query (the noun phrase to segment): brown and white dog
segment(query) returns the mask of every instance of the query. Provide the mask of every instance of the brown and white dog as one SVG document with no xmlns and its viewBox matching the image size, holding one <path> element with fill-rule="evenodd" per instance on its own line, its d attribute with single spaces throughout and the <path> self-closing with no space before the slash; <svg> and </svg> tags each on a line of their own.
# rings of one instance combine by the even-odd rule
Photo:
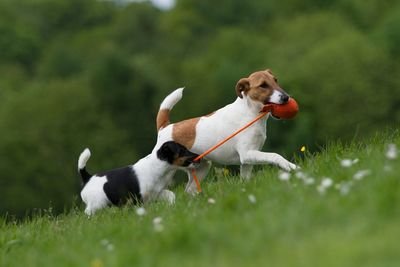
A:
<svg viewBox="0 0 400 267">
<path fill-rule="evenodd" d="M 200 154 L 216 144 L 256 117 L 264 105 L 269 103 L 284 104 L 289 100 L 288 94 L 278 85 L 277 80 L 269 69 L 255 72 L 248 77 L 240 79 L 236 85 L 236 91 L 238 98 L 232 103 L 220 109 L 209 115 L 190 119 L 171 124 L 169 120 L 169 112 L 182 97 L 183 88 L 179 88 L 166 97 L 161 104 L 157 119 L 158 140 L 154 150 L 158 149 L 164 142 L 172 140 L 183 145 L 196 154 Z M 266 139 L 266 123 L 268 115 L 205 157 L 208 161 L 203 161 L 197 170 L 198 179 L 202 180 L 206 175 L 211 165 L 208 160 L 222 164 L 231 165 L 240 165 L 240 173 L 243 178 L 250 179 L 253 165 L 258 164 L 274 164 L 287 171 L 293 170 L 298 167 L 278 154 L 260 151 Z M 188 172 L 189 180 L 185 191 L 193 194 L 197 191 L 192 175 Z"/>
</svg>

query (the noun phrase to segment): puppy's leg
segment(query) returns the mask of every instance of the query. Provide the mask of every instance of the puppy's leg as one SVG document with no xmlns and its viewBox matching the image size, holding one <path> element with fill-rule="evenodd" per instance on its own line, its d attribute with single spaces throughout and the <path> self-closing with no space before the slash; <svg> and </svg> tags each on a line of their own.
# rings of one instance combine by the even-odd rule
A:
<svg viewBox="0 0 400 267">
<path fill-rule="evenodd" d="M 85 212 L 88 216 L 94 215 L 97 211 L 104 208 L 108 206 L 107 203 L 94 203 L 90 204 L 86 207 Z"/>
<path fill-rule="evenodd" d="M 212 162 L 206 161 L 205 160 L 201 162 L 199 167 L 196 170 L 196 175 L 200 183 L 203 179 L 204 179 L 208 172 L 212 164 L 210 163 Z M 191 195 L 195 195 L 199 192 L 197 192 L 197 187 L 193 177 L 192 174 L 191 170 L 189 170 L 187 171 L 188 177 L 188 182 L 185 189 L 185 192 L 191 194 Z"/>
<path fill-rule="evenodd" d="M 240 158 L 242 164 L 263 164 L 267 163 L 276 165 L 285 170 L 288 171 L 294 170 L 298 168 L 296 165 L 288 161 L 280 155 L 276 153 L 260 152 L 262 151 L 252 150 L 251 150 L 243 152 L 239 152 Z"/>
<path fill-rule="evenodd" d="M 92 211 L 91 207 L 88 205 L 85 210 L 85 214 L 89 216 L 90 216 L 95 212 L 93 211 Z"/>
<path fill-rule="evenodd" d="M 102 208 L 104 207 L 97 205 L 90 205 L 90 204 L 86 207 L 85 212 L 85 214 L 89 216 L 91 216 L 95 214 L 97 210 L 101 209 Z"/>
<path fill-rule="evenodd" d="M 169 204 L 172 205 L 175 203 L 175 195 L 172 191 L 168 190 L 163 190 L 160 194 L 158 198 L 163 201 L 164 201 Z"/>
<path fill-rule="evenodd" d="M 243 164 L 241 165 L 240 166 L 240 176 L 246 180 L 249 180 L 251 177 L 253 166 L 254 165 L 248 164 Z"/>
<path fill-rule="evenodd" d="M 93 195 L 90 199 L 85 198 L 85 202 L 87 205 L 85 211 L 85 213 L 89 216 L 94 215 L 97 211 L 106 207 L 111 203 L 107 198 L 103 191 L 102 193 L 97 195 Z M 97 197 L 95 198 L 92 197 L 95 196 Z"/>
</svg>

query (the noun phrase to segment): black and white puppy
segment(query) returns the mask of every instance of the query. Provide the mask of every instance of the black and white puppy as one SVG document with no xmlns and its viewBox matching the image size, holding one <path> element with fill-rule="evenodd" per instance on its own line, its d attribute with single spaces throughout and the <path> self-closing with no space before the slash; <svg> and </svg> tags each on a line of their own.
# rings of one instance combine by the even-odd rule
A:
<svg viewBox="0 0 400 267">
<path fill-rule="evenodd" d="M 133 165 L 128 166 L 92 175 L 87 172 L 86 168 L 86 164 L 91 155 L 90 150 L 86 148 L 80 155 L 78 163 L 78 170 L 82 178 L 83 184 L 83 188 L 81 192 L 81 197 L 86 206 L 85 213 L 89 215 L 93 214 L 98 210 L 111 205 L 122 205 L 131 200 L 133 204 L 144 203 L 152 200 L 159 199 L 164 200 L 171 204 L 175 202 L 175 196 L 173 192 L 164 189 L 171 183 L 173 175 L 177 168 L 189 168 L 194 167 L 194 160 L 198 155 L 191 152 L 181 145 L 173 141 L 167 141 L 157 151 L 143 158 Z"/>
</svg>

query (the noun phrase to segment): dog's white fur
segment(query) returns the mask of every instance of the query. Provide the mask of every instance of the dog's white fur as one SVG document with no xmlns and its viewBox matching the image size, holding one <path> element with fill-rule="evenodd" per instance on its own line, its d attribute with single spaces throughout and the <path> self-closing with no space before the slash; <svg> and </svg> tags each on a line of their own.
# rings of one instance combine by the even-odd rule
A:
<svg viewBox="0 0 400 267">
<path fill-rule="evenodd" d="M 140 188 L 140 193 L 143 198 L 144 203 L 157 199 L 163 200 L 170 204 L 175 203 L 175 193 L 165 189 L 171 181 L 176 168 L 169 164 L 165 161 L 161 160 L 157 157 L 156 153 L 152 153 L 139 161 L 132 166 L 136 174 Z M 82 190 L 81 193 L 81 197 L 83 201 L 87 206 L 84 212 L 88 215 L 92 215 L 98 210 L 106 207 L 111 204 L 103 189 L 104 185 L 107 181 L 106 176 L 101 176 L 93 175 Z M 87 162 L 91 155 L 90 150 L 86 148 L 81 154 L 78 161 L 78 170 L 85 168 Z"/>
<path fill-rule="evenodd" d="M 266 139 L 266 124 L 269 114 L 256 123 L 215 150 L 205 157 L 208 160 L 227 165 L 240 165 L 240 173 L 243 178 L 250 179 L 253 165 L 267 163 L 277 165 L 284 170 L 289 171 L 297 168 L 297 166 L 276 153 L 261 152 L 260 150 L 263 146 Z M 258 116 L 263 104 L 250 98 L 247 94 L 242 94 L 243 98 L 238 97 L 234 102 L 218 110 L 213 115 L 201 117 L 195 128 L 196 134 L 194 143 L 190 150 L 195 153 L 200 154 L 216 144 Z M 176 103 L 182 98 L 182 94 L 183 88 L 179 88 L 167 96 L 161 104 L 160 109 L 166 109 L 171 110 Z M 157 143 L 153 151 L 155 151 L 166 141 L 173 140 L 172 132 L 174 123 L 167 126 L 159 130 Z M 197 176 L 199 180 L 203 179 L 208 172 L 211 164 L 204 160 L 197 171 Z M 192 194 L 196 194 L 196 187 L 191 172 L 188 172 L 189 181 L 186 187 L 186 191 Z M 278 104 L 282 94 L 279 90 L 275 90 L 270 97 L 270 102 Z"/>
<path fill-rule="evenodd" d="M 179 88 L 174 91 L 165 98 L 160 105 L 160 109 L 164 109 L 171 110 L 181 99 L 183 95 L 183 93 L 184 87 L 180 87 L 182 88 Z"/>
</svg>

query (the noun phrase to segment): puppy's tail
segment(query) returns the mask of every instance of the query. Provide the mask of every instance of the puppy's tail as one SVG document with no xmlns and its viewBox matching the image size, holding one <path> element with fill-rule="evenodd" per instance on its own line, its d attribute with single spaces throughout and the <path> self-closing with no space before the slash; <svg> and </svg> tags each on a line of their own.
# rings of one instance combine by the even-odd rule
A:
<svg viewBox="0 0 400 267">
<path fill-rule="evenodd" d="M 169 115 L 170 110 L 171 110 L 178 101 L 181 100 L 183 91 L 184 88 L 178 88 L 166 97 L 161 104 L 160 107 L 156 120 L 157 130 L 158 131 L 163 128 L 170 124 Z"/>
<path fill-rule="evenodd" d="M 87 172 L 86 168 L 86 164 L 89 159 L 91 155 L 91 153 L 89 149 L 87 147 L 81 154 L 78 161 L 78 171 L 81 176 L 84 185 L 85 184 L 89 181 L 89 180 L 92 175 Z"/>
</svg>

